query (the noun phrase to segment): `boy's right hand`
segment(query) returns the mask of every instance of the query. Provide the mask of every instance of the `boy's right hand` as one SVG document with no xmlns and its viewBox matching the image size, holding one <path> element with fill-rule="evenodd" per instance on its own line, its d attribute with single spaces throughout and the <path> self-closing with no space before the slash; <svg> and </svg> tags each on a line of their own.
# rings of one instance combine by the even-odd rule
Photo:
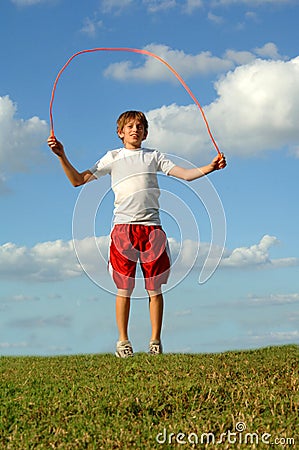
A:
<svg viewBox="0 0 299 450">
<path fill-rule="evenodd" d="M 51 149 L 58 157 L 62 157 L 64 154 L 64 148 L 61 142 L 58 141 L 55 136 L 50 136 L 48 139 L 48 145 Z"/>
</svg>

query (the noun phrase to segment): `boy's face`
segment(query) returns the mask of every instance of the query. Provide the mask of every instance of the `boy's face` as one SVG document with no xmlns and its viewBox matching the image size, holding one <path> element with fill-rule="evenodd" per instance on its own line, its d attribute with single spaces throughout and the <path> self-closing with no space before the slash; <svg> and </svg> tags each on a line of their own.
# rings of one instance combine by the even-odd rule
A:
<svg viewBox="0 0 299 450">
<path fill-rule="evenodd" d="M 132 119 L 127 122 L 124 126 L 122 130 L 118 130 L 118 135 L 123 141 L 125 148 L 130 149 L 137 149 L 141 147 L 142 142 L 147 136 L 147 132 L 146 132 L 143 124 L 140 120 L 136 119 Z"/>
</svg>

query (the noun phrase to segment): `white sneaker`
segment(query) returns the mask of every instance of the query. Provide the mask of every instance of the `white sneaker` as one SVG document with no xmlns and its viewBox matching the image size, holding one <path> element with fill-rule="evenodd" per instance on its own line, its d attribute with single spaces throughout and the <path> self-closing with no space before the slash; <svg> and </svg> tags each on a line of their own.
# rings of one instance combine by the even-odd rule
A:
<svg viewBox="0 0 299 450">
<path fill-rule="evenodd" d="M 149 348 L 149 354 L 152 355 L 158 355 L 163 353 L 163 350 L 162 345 L 160 341 L 154 340 L 156 341 L 150 341 Z"/>
<path fill-rule="evenodd" d="M 120 358 L 125 358 L 134 356 L 133 349 L 131 344 L 130 341 L 126 340 L 127 341 L 119 341 L 117 342 L 115 355 Z"/>
</svg>

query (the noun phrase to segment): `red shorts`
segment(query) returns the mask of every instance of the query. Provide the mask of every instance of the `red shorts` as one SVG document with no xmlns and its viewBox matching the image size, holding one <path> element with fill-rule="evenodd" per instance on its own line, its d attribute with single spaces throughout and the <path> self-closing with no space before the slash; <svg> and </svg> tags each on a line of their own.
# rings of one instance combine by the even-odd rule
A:
<svg viewBox="0 0 299 450">
<path fill-rule="evenodd" d="M 137 261 L 139 260 L 145 281 L 145 286 L 146 290 L 157 290 L 161 288 L 161 285 L 166 283 L 168 279 L 170 270 L 170 255 L 166 235 L 161 226 L 152 225 L 128 224 L 116 224 L 111 233 L 111 238 L 109 264 L 109 268 L 115 283 L 118 289 L 133 290 L 135 283 L 135 277 Z"/>
</svg>

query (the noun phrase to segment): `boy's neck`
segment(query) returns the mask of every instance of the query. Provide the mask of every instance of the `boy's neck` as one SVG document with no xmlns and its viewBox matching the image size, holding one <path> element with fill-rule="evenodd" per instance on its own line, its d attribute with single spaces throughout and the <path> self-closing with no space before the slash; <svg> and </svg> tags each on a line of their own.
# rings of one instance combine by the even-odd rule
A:
<svg viewBox="0 0 299 450">
<path fill-rule="evenodd" d="M 129 144 L 124 144 L 124 148 L 128 150 L 132 150 L 132 151 L 136 150 L 140 150 L 141 148 L 141 146 L 133 146 Z"/>
</svg>

